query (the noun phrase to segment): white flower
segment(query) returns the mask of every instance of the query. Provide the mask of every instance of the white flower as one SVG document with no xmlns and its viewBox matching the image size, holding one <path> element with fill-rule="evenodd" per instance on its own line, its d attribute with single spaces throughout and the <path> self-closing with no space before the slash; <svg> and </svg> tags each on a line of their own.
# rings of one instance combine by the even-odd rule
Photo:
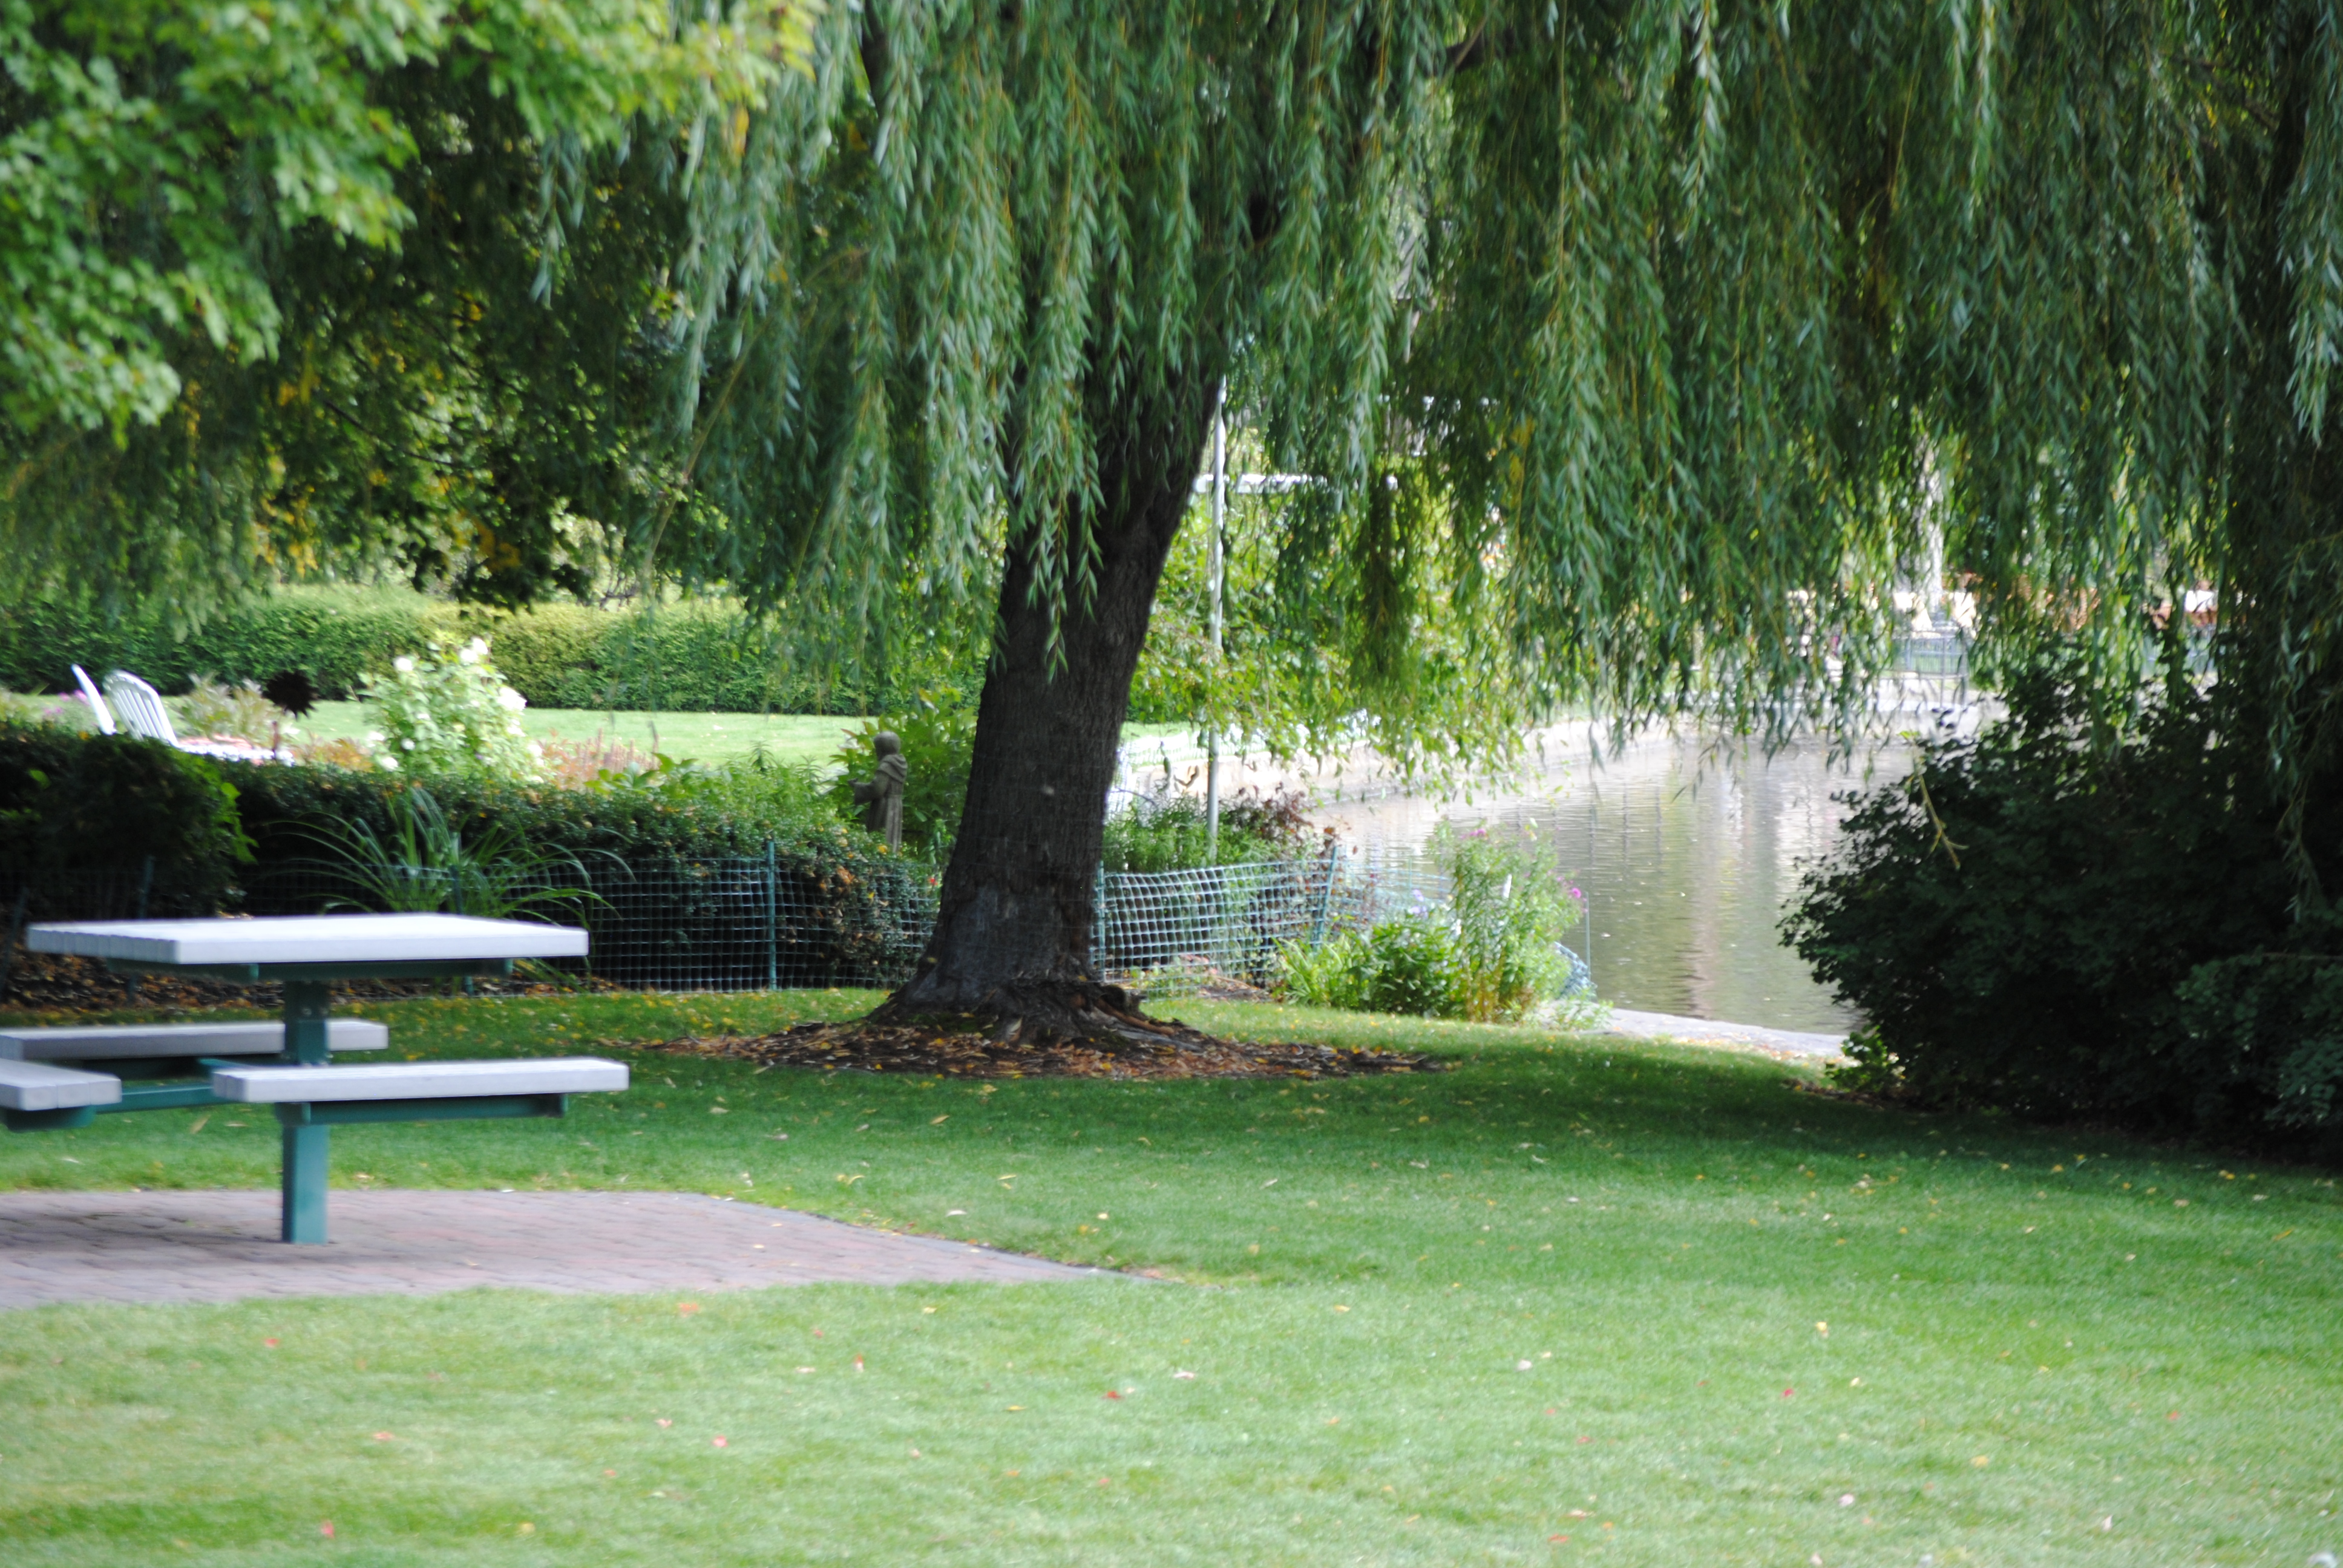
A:
<svg viewBox="0 0 2343 1568">
<path fill-rule="evenodd" d="M 518 713 L 528 707 L 527 699 L 509 686 L 499 688 L 497 699 L 498 705 L 509 712 Z"/>
<path fill-rule="evenodd" d="M 384 734 L 377 729 L 367 733 L 364 739 L 364 744 L 370 748 L 378 746 L 384 739 Z"/>
<path fill-rule="evenodd" d="M 458 656 L 459 662 L 468 666 L 478 663 L 488 656 L 489 644 L 483 638 L 476 637 L 463 648 Z"/>
<path fill-rule="evenodd" d="M 410 657 L 399 656 L 394 659 L 394 670 L 400 674 L 412 673 L 416 668 L 416 660 Z"/>
<path fill-rule="evenodd" d="M 399 766 L 397 758 L 394 754 L 385 753 L 376 759 L 379 767 L 387 771 L 396 771 Z"/>
<path fill-rule="evenodd" d="M 416 749 L 416 742 L 412 738 L 402 739 L 400 744 L 403 749 L 412 751 Z"/>
<path fill-rule="evenodd" d="M 530 740 L 527 748 L 528 752 L 532 759 L 541 759 L 545 754 L 541 744 Z"/>
</svg>

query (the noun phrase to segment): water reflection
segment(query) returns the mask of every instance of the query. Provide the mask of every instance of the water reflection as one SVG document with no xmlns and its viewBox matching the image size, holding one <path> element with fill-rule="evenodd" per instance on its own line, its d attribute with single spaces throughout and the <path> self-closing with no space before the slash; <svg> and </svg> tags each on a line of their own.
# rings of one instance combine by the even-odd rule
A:
<svg viewBox="0 0 2343 1568">
<path fill-rule="evenodd" d="M 1833 765 L 1820 742 L 1801 743 L 1768 757 L 1756 748 L 1663 736 L 1593 760 L 1582 753 L 1518 794 L 1444 804 L 1421 796 L 1324 804 L 1312 812 L 1372 857 L 1408 855 L 1419 849 L 1441 818 L 1551 840 L 1589 900 L 1591 962 L 1599 994 L 1617 1006 L 1789 1030 L 1841 1032 L 1858 1021 L 1831 999 L 1777 937 L 1781 908 L 1795 889 L 1800 864 L 1827 852 L 1847 809 L 1831 795 L 1902 775 L 1909 749 L 1893 744 Z"/>
</svg>

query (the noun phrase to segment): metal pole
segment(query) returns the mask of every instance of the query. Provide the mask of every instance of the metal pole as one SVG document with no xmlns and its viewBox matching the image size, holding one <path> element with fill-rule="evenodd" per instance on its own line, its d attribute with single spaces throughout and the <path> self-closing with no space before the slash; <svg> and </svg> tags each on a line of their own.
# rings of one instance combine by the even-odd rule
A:
<svg viewBox="0 0 2343 1568">
<path fill-rule="evenodd" d="M 1311 943 L 1313 950 L 1324 944 L 1331 911 L 1331 898 L 1341 862 L 1342 851 L 1339 840 L 1329 840 L 1324 879 L 1320 892 Z"/>
<path fill-rule="evenodd" d="M 1094 874 L 1094 901 L 1091 964 L 1093 970 L 1102 973 L 1104 970 L 1107 947 L 1107 893 L 1106 874 L 1101 861 Z"/>
<path fill-rule="evenodd" d="M 330 1127 L 307 1122 L 307 1106 L 279 1106 L 277 1114 L 282 1127 L 281 1239 L 287 1243 L 322 1244 L 327 1241 L 327 1201 L 330 1152 Z M 323 1066 L 328 1061 L 329 986 L 323 980 L 287 980 L 284 984 L 285 1053 L 303 1066 Z"/>
<path fill-rule="evenodd" d="M 1208 544 L 1209 630 L 1213 678 L 1217 679 L 1223 634 L 1224 524 L 1226 496 L 1224 385 L 1216 393 L 1212 427 L 1212 484 L 1211 506 L 1211 529 Z M 1219 815 L 1219 735 L 1216 728 L 1207 729 L 1208 764 L 1206 788 L 1207 862 L 1216 863 Z"/>
</svg>

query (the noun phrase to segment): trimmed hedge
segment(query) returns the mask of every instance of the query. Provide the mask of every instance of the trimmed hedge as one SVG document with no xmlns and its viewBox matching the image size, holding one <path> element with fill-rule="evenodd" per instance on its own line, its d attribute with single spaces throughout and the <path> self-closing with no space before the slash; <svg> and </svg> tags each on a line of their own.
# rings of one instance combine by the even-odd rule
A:
<svg viewBox="0 0 2343 1568">
<path fill-rule="evenodd" d="M 113 908 L 145 885 L 148 913 L 207 911 L 234 898 L 239 871 L 251 857 L 236 789 L 220 767 L 165 744 L 127 737 L 86 736 L 55 727 L 0 723 L 0 882 L 10 898 L 28 888 L 27 920 L 135 912 L 134 907 Z M 73 906 L 94 897 L 99 901 L 86 909 Z"/>
<path fill-rule="evenodd" d="M 162 610 L 117 618 L 43 601 L 0 607 L 0 685 L 17 691 L 72 691 L 72 665 L 79 663 L 98 679 L 114 668 L 130 668 L 166 692 L 183 692 L 202 677 L 258 684 L 281 670 L 299 669 L 330 699 L 353 696 L 364 673 L 387 667 L 395 656 L 422 652 L 431 635 L 453 636 L 462 621 L 456 608 L 412 594 L 292 589 L 219 616 L 186 637 L 175 636 Z"/>
<path fill-rule="evenodd" d="M 769 773 L 716 774 L 668 787 L 604 791 L 531 789 L 453 779 L 434 779 L 427 786 L 450 822 L 498 819 L 541 847 L 578 854 L 609 852 L 628 860 L 759 856 L 768 841 L 848 860 L 868 854 L 867 848 L 820 807 L 811 781 L 797 769 L 776 769 Z M 260 867 L 279 865 L 317 854 L 299 825 L 313 820 L 362 821 L 387 834 L 392 823 L 387 801 L 415 783 L 398 777 L 321 767 L 294 768 L 224 764 L 237 781 L 236 809 Z"/>
<path fill-rule="evenodd" d="M 100 678 L 111 668 L 128 668 L 166 692 L 183 692 L 200 678 L 259 684 L 281 670 L 300 670 L 327 699 L 354 699 L 366 674 L 386 668 L 397 656 L 420 654 L 434 636 L 451 641 L 486 635 L 498 668 L 532 706 L 543 708 L 856 714 L 890 706 L 887 691 L 840 686 L 788 667 L 770 637 L 733 604 L 695 601 L 626 612 L 557 604 L 510 615 L 439 601 L 402 590 L 295 588 L 218 615 L 190 634 L 176 636 L 161 610 L 119 618 L 48 602 L 0 608 L 0 688 L 22 691 L 70 691 L 75 662 Z M 892 684 L 904 689 L 950 683 L 950 650 L 923 644 L 905 649 L 919 664 L 898 671 Z"/>
<path fill-rule="evenodd" d="M 809 769 L 749 769 L 664 777 L 654 786 L 610 790 L 529 789 L 445 779 L 428 786 L 452 826 L 495 820 L 540 848 L 576 855 L 608 900 L 578 911 L 596 934 L 595 973 L 628 984 L 761 984 L 775 959 L 785 984 L 890 978 L 903 968 L 924 935 L 928 868 L 892 855 L 830 814 Z M 140 887 L 147 914 L 315 913 L 327 898 L 355 890 L 319 863 L 329 856 L 312 826 L 366 823 L 389 837 L 392 797 L 417 785 L 397 776 L 207 760 L 152 742 L 0 723 L 0 901 L 28 892 L 27 918 L 123 918 Z M 787 929 L 776 938 L 771 921 L 784 910 Z"/>
<path fill-rule="evenodd" d="M 495 662 L 509 681 L 533 706 L 562 709 L 854 714 L 866 710 L 860 691 L 833 688 L 788 669 L 775 652 L 769 637 L 734 606 L 689 602 L 649 611 L 619 614 L 575 606 L 550 606 L 497 618 L 478 628 L 490 638 Z"/>
</svg>

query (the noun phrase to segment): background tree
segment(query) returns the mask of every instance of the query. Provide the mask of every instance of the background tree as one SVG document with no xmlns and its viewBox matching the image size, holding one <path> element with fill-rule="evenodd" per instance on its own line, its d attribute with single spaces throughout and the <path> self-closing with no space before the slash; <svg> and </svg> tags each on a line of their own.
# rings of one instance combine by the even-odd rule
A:
<svg viewBox="0 0 2343 1568">
<path fill-rule="evenodd" d="M 388 557 L 424 580 L 452 579 L 472 597 L 508 603 L 581 582 L 599 542 L 593 524 L 673 490 L 673 462 L 649 443 L 659 276 L 673 256 L 686 140 L 644 134 L 760 93 L 804 45 L 803 11 L 767 3 L 674 15 L 662 0 L 578 0 L 554 7 L 498 0 L 287 0 L 264 8 L 211 0 L 9 0 L 0 16 L 0 265 L 8 279 L 0 442 L 5 442 L 0 589 L 168 598 L 189 616 L 266 574 L 339 557 Z"/>
</svg>

